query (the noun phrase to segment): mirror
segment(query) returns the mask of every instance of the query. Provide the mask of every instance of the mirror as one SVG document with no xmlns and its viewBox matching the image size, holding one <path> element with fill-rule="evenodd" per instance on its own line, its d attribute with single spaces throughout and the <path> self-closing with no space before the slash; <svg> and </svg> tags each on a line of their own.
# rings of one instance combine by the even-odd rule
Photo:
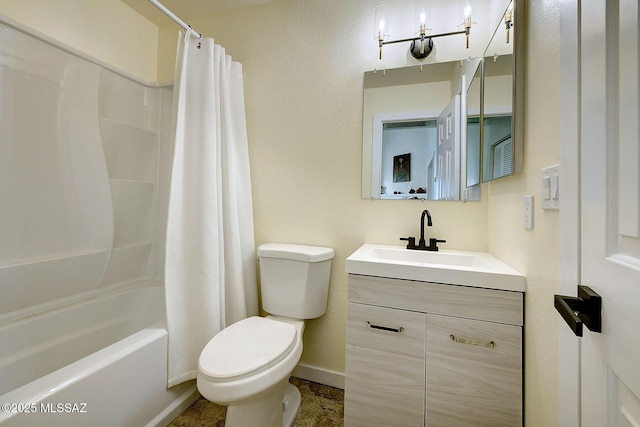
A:
<svg viewBox="0 0 640 427">
<path fill-rule="evenodd" d="M 382 71 L 367 72 L 364 76 L 362 198 L 390 199 L 466 200 L 467 185 L 475 180 L 472 186 L 478 186 L 480 165 L 479 134 L 476 129 L 477 143 L 470 149 L 466 148 L 467 134 L 467 98 L 472 95 L 474 104 L 472 111 L 478 121 L 480 106 L 480 58 L 399 68 Z M 476 192 L 479 201 L 479 187 Z"/>
<path fill-rule="evenodd" d="M 510 0 L 495 0 L 480 7 L 481 21 L 489 22 L 482 48 L 483 58 L 441 63 L 433 63 L 365 73 L 363 115 L 362 198 L 387 199 L 480 200 L 480 183 L 521 172 L 523 160 L 523 55 L 524 51 L 523 24 L 525 17 L 524 0 L 513 0 L 512 25 L 509 29 L 510 41 L 506 42 L 505 18 L 509 9 Z M 440 158 L 430 139 L 448 134 L 451 127 L 460 131 L 454 134 L 453 145 L 458 151 L 450 151 Z M 459 115 L 443 116 L 445 133 L 441 135 L 438 118 L 450 102 L 454 105 L 459 101 Z M 410 139 L 423 139 L 423 145 L 402 144 L 397 141 L 405 141 L 405 135 Z M 482 40 L 478 32 L 472 32 L 474 40 Z"/>
<path fill-rule="evenodd" d="M 482 110 L 482 180 L 486 182 L 521 172 L 523 159 L 523 107 L 522 84 L 516 79 L 521 79 L 523 75 L 522 56 L 523 52 L 521 31 L 516 31 L 522 28 L 523 10 L 520 0 L 514 0 L 515 7 L 509 6 L 500 21 L 484 54 L 483 99 Z M 510 15 L 514 23 L 510 30 L 506 29 L 505 23 Z"/>
</svg>

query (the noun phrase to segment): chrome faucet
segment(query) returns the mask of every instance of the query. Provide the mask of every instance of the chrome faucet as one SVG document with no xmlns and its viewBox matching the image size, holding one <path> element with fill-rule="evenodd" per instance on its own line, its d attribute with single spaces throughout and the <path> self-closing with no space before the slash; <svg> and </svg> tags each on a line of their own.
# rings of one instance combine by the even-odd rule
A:
<svg viewBox="0 0 640 427">
<path fill-rule="evenodd" d="M 425 215 L 427 218 L 427 226 L 432 226 L 432 218 L 430 213 L 428 210 L 424 210 L 421 215 L 420 224 L 420 237 L 417 247 L 415 241 L 415 237 L 400 238 L 400 240 L 408 241 L 407 249 L 415 250 L 438 251 L 439 249 L 437 245 L 439 243 L 445 243 L 447 240 L 441 240 L 434 238 L 429 238 L 429 246 L 426 245 L 424 234 L 424 223 Z"/>
</svg>

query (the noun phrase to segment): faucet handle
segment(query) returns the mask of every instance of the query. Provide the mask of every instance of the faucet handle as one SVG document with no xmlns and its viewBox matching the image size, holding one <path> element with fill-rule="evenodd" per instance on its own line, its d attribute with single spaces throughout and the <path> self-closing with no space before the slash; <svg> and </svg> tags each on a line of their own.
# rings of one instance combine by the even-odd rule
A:
<svg viewBox="0 0 640 427">
<path fill-rule="evenodd" d="M 429 245 L 427 249 L 427 250 L 432 251 L 439 251 L 439 249 L 437 245 L 437 243 L 446 243 L 446 240 L 442 240 L 433 238 L 430 238 L 429 241 Z"/>
<path fill-rule="evenodd" d="M 415 241 L 415 237 L 404 237 L 399 240 L 408 241 L 408 243 L 406 247 L 408 249 L 414 249 L 416 248 Z"/>
</svg>

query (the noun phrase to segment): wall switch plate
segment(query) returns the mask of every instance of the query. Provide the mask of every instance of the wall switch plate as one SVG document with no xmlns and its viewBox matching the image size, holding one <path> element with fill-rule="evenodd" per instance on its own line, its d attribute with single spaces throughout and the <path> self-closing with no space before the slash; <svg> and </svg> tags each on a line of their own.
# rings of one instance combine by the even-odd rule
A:
<svg viewBox="0 0 640 427">
<path fill-rule="evenodd" d="M 534 195 L 525 195 L 523 201 L 523 224 L 524 228 L 529 230 L 533 229 L 534 204 Z"/>
<path fill-rule="evenodd" d="M 541 191 L 542 203 L 541 207 L 544 209 L 559 209 L 559 188 L 560 166 L 556 165 L 548 168 L 542 169 L 541 174 L 542 186 Z"/>
</svg>

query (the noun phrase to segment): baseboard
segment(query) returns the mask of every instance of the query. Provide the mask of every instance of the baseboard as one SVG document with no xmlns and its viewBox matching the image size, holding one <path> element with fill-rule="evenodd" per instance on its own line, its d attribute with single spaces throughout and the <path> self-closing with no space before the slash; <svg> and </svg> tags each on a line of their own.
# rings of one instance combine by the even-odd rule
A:
<svg viewBox="0 0 640 427">
<path fill-rule="evenodd" d="M 166 426 L 181 413 L 188 408 L 191 404 L 195 402 L 200 395 L 196 387 L 195 380 L 193 384 L 188 386 L 174 401 L 145 426 L 148 427 L 162 427 Z"/>
<path fill-rule="evenodd" d="M 297 365 L 293 372 L 293 376 L 306 380 L 342 389 L 344 389 L 345 379 L 345 373 L 326 369 L 301 363 Z"/>
</svg>

